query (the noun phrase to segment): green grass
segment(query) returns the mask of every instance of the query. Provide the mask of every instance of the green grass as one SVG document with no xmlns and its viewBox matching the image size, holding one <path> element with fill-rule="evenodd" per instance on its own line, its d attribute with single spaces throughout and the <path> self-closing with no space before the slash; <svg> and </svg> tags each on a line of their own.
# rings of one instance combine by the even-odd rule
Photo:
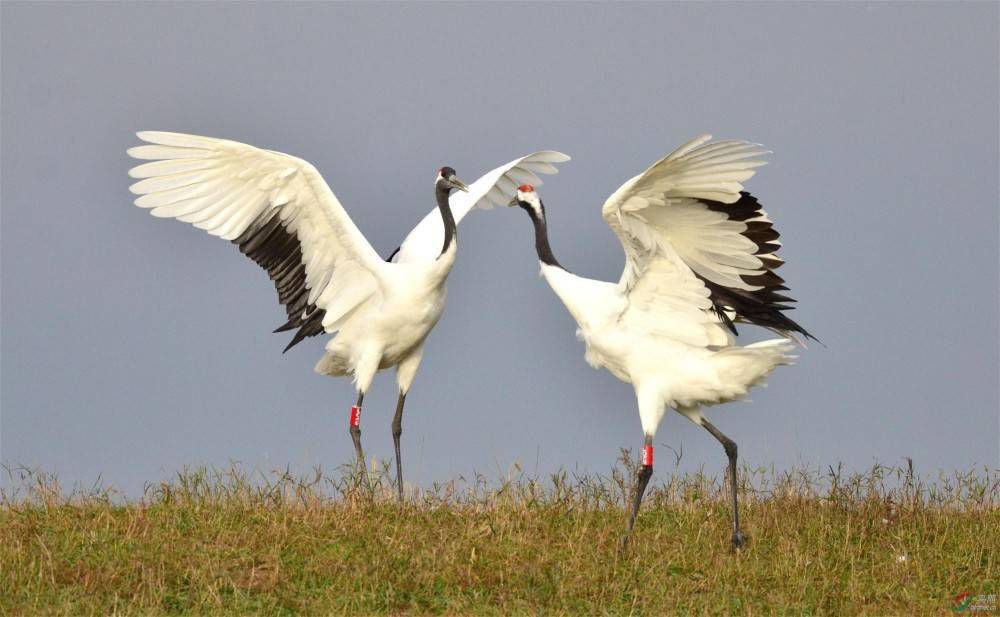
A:
<svg viewBox="0 0 1000 617">
<path fill-rule="evenodd" d="M 876 466 L 864 474 L 746 470 L 741 481 L 742 512 L 750 545 L 735 555 L 729 546 L 730 518 L 724 483 L 701 474 L 674 476 L 660 469 L 641 511 L 630 550 L 618 554 L 630 477 L 626 464 L 605 477 L 514 478 L 492 487 L 481 478 L 445 484 L 410 496 L 408 505 L 397 509 L 383 469 L 370 490 L 359 490 L 351 473 L 295 479 L 284 473 L 252 476 L 237 470 L 183 472 L 175 481 L 149 488 L 141 501 L 123 502 L 104 489 L 66 495 L 50 477 L 21 470 L 0 506 L 0 614 L 410 614 L 482 614 L 653 615 L 675 614 L 888 615 L 951 614 L 952 599 L 959 593 L 999 594 L 997 559 L 1000 550 L 1000 473 L 990 468 L 926 481 L 903 469 Z"/>
</svg>

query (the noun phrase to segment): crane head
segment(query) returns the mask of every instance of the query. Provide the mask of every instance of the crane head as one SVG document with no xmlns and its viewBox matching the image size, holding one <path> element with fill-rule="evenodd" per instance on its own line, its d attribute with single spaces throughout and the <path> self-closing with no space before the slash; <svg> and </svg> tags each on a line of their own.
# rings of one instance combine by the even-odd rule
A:
<svg viewBox="0 0 1000 617">
<path fill-rule="evenodd" d="M 436 181 L 436 185 L 447 190 L 456 189 L 468 192 L 468 186 L 458 178 L 454 169 L 448 166 L 444 166 L 439 169 Z"/>
<path fill-rule="evenodd" d="M 543 215 L 543 210 L 540 198 L 532 185 L 528 184 L 523 184 L 517 188 L 517 192 L 515 196 L 507 205 L 512 207 L 519 206 L 527 210 L 532 211 L 539 215 Z"/>
</svg>

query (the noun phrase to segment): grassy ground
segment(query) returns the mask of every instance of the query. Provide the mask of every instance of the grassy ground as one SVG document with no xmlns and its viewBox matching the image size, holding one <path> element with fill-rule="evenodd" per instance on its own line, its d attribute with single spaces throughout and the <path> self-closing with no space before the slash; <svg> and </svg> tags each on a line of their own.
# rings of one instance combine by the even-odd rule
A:
<svg viewBox="0 0 1000 617">
<path fill-rule="evenodd" d="M 620 467 L 607 477 L 579 478 L 560 475 L 542 480 L 520 477 L 491 488 L 481 478 L 439 486 L 412 496 L 401 510 L 395 506 L 383 471 L 372 491 L 359 490 L 352 475 L 298 479 L 280 473 L 254 479 L 236 470 L 184 472 L 174 482 L 150 488 L 141 501 L 120 503 L 104 490 L 66 496 L 50 478 L 22 472 L 17 492 L 3 496 L 0 513 L 0 614 L 167 614 L 171 613 L 356 614 L 765 614 L 893 615 L 950 614 L 955 595 L 1000 594 L 1000 472 L 988 469 L 923 482 L 904 470 L 877 466 L 864 475 L 747 470 L 740 485 L 748 548 L 735 555 L 729 547 L 730 515 L 722 483 L 700 474 L 678 477 L 661 470 L 641 512 L 632 546 L 624 555 L 616 550 L 625 519 L 622 505 L 629 489 L 628 470 Z"/>
</svg>

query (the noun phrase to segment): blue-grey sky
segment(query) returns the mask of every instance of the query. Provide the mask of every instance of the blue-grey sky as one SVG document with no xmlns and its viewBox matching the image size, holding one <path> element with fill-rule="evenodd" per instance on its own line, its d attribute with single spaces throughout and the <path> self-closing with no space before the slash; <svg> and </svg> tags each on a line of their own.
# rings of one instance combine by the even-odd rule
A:
<svg viewBox="0 0 1000 617">
<path fill-rule="evenodd" d="M 741 457 L 750 464 L 864 466 L 912 457 L 921 471 L 998 464 L 998 9 L 997 3 L 484 4 L 2 3 L 2 463 L 43 467 L 69 483 L 102 479 L 131 493 L 188 465 L 241 463 L 255 469 L 333 467 L 354 456 L 347 428 L 353 386 L 311 372 L 325 339 L 313 338 L 282 356 L 288 336 L 269 333 L 284 317 L 267 276 L 230 245 L 176 221 L 155 219 L 130 203 L 127 149 L 140 129 L 174 130 L 229 138 L 301 156 L 316 165 L 376 249 L 386 256 L 431 207 L 434 170 L 448 163 L 466 180 L 533 149 L 559 149 L 575 157 L 543 186 L 555 252 L 570 271 L 616 281 L 624 264 L 621 247 L 598 213 L 605 198 L 627 179 L 698 132 L 762 142 L 775 152 L 750 185 L 783 234 L 784 275 L 800 305 L 792 316 L 823 340 L 753 393 L 753 401 L 710 409 L 712 421 L 739 443 Z M 478 470 L 494 476 L 518 461 L 528 470 L 608 471 L 620 447 L 642 444 L 632 387 L 586 365 L 572 319 L 538 275 L 529 221 L 520 211 L 474 212 L 462 225 L 445 315 L 432 335 L 403 420 L 407 478 L 425 484 Z M 726 458 L 714 438 L 675 413 L 661 424 L 656 444 L 684 449 L 684 467 L 721 472 Z M 395 378 L 382 372 L 367 400 L 362 432 L 368 455 L 390 459 Z"/>
</svg>

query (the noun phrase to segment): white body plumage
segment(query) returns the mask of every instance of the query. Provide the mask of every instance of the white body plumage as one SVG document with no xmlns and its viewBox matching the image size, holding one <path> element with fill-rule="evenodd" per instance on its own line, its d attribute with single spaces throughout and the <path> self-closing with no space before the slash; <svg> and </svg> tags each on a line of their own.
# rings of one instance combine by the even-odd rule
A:
<svg viewBox="0 0 1000 617">
<path fill-rule="evenodd" d="M 382 275 L 388 282 L 386 294 L 376 302 L 368 301 L 353 311 L 348 318 L 338 325 L 337 334 L 325 345 L 325 353 L 315 366 L 316 372 L 331 376 L 354 375 L 360 391 L 366 391 L 377 370 L 396 366 L 398 384 L 402 392 L 407 392 L 421 360 L 424 341 L 443 313 L 447 294 L 446 281 L 457 255 L 457 242 L 453 241 L 437 260 L 427 263 L 416 262 L 384 265 Z"/>
<path fill-rule="evenodd" d="M 635 386 L 641 423 L 644 433 L 654 435 L 667 408 L 673 408 L 698 424 L 702 422 L 701 407 L 736 400 L 745 396 L 750 388 L 760 383 L 777 366 L 790 363 L 793 345 L 788 339 L 775 339 L 743 347 L 727 342 L 731 337 L 719 323 L 713 324 L 713 338 L 719 341 L 719 345 L 699 346 L 651 332 L 640 323 L 620 317 L 629 301 L 618 285 L 577 276 L 557 267 L 542 264 L 542 275 L 576 320 L 579 327 L 577 333 L 586 346 L 585 359 L 593 367 L 606 369 L 619 379 Z M 661 319 L 668 320 L 673 317 L 667 312 Z"/>
</svg>

